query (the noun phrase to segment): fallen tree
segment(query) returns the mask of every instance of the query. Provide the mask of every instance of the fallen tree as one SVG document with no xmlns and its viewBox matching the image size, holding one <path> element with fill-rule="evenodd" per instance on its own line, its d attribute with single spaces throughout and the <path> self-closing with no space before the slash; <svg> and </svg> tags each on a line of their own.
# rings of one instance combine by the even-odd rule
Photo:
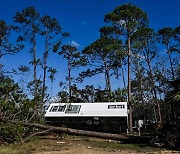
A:
<svg viewBox="0 0 180 154">
<path fill-rule="evenodd" d="M 27 140 L 36 135 L 37 135 L 49 132 L 50 131 L 56 131 L 65 133 L 70 134 L 84 136 L 96 137 L 109 139 L 118 140 L 125 140 L 129 138 L 127 135 L 117 134 L 106 133 L 100 132 L 89 131 L 85 130 L 81 130 L 69 128 L 62 127 L 58 127 L 47 125 L 40 124 L 36 123 L 32 123 L 26 122 L 21 121 L 21 125 L 22 123 L 24 126 L 36 128 L 41 129 L 41 131 L 37 132 L 37 131 L 25 137 L 22 141 L 23 142 L 27 141 Z M 4 119 L 1 117 L 0 118 L 1 121 L 15 123 L 13 124 L 19 123 L 19 121 Z"/>
<path fill-rule="evenodd" d="M 61 127 L 57 127 L 46 125 L 40 124 L 39 120 L 40 121 L 42 121 L 43 115 L 41 115 L 42 104 L 36 100 L 35 99 L 31 100 L 26 96 L 18 85 L 14 83 L 12 79 L 0 76 L 1 81 L 0 84 L 0 139 L 0 143 L 2 142 L 6 143 L 21 142 L 25 142 L 32 137 L 39 134 L 43 134 L 52 131 L 63 132 L 68 134 L 79 135 L 97 137 L 112 139 L 121 140 L 129 138 L 126 135 L 114 134 L 105 133 L 74 129 Z M 38 110 L 34 110 L 37 108 L 38 106 Z"/>
</svg>

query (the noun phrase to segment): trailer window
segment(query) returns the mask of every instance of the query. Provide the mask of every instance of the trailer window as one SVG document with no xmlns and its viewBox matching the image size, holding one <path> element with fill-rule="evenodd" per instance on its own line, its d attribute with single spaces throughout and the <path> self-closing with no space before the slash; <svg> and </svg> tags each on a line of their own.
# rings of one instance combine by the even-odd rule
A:
<svg viewBox="0 0 180 154">
<path fill-rule="evenodd" d="M 53 105 L 49 111 L 50 113 L 52 111 L 53 107 Z"/>
<path fill-rule="evenodd" d="M 122 108 L 122 105 L 117 105 L 117 108 Z"/>
<path fill-rule="evenodd" d="M 108 109 L 115 109 L 116 107 L 116 105 L 108 105 Z"/>
<path fill-rule="evenodd" d="M 121 109 L 126 107 L 124 106 L 126 105 L 117 105 L 117 108 L 121 108 Z"/>
<path fill-rule="evenodd" d="M 79 113 L 81 105 L 70 105 L 68 106 L 67 107 L 67 108 L 65 112 L 66 113 Z"/>
<path fill-rule="evenodd" d="M 125 107 L 125 105 L 108 105 L 108 109 L 124 109 Z"/>
<path fill-rule="evenodd" d="M 66 105 L 62 106 L 59 106 L 58 110 L 56 111 L 59 112 L 64 112 Z"/>
<path fill-rule="evenodd" d="M 58 106 L 52 106 L 50 110 L 50 112 L 56 112 L 58 108 Z"/>
</svg>

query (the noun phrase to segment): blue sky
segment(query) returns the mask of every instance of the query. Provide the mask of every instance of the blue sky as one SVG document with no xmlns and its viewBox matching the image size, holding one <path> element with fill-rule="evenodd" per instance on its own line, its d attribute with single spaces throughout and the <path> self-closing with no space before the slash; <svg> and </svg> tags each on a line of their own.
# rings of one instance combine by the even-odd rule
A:
<svg viewBox="0 0 180 154">
<path fill-rule="evenodd" d="M 149 19 L 151 27 L 157 30 L 164 27 L 177 27 L 180 23 L 180 0 L 1 0 L 0 11 L 0 20 L 5 20 L 8 24 L 12 24 L 12 17 L 16 12 L 21 10 L 29 6 L 33 6 L 39 11 L 41 15 L 48 15 L 56 18 L 60 23 L 64 30 L 71 33 L 71 37 L 65 40 L 64 43 L 68 43 L 77 44 L 80 50 L 94 41 L 99 37 L 99 29 L 107 24 L 104 21 L 104 15 L 114 10 L 118 6 L 125 3 L 131 3 L 142 9 L 143 11 L 147 12 Z M 64 81 L 65 76 L 67 72 L 66 66 L 66 62 L 60 57 L 54 54 L 48 59 L 48 64 L 57 68 L 58 72 L 56 76 L 57 80 L 54 82 L 53 89 L 53 96 L 57 93 L 59 89 L 58 85 L 59 81 Z M 28 64 L 30 59 L 30 55 L 27 50 L 22 52 L 14 56 L 8 56 L 4 57 L 1 61 L 7 69 L 14 68 L 22 64 Z M 103 75 L 99 75 L 90 79 L 86 79 L 83 83 L 79 84 L 78 86 L 82 87 L 88 84 L 99 85 L 104 88 L 105 84 L 103 77 Z M 112 88 L 115 89 L 118 87 L 122 87 L 123 84 L 121 80 L 112 79 Z M 43 52 L 44 45 L 42 40 L 38 44 L 38 55 L 41 56 Z M 22 77 L 17 76 L 14 78 L 18 81 L 22 80 Z M 74 70 L 73 74 L 76 75 L 78 74 L 79 70 Z M 28 77 L 23 77 L 28 80 L 32 73 L 31 71 Z"/>
</svg>

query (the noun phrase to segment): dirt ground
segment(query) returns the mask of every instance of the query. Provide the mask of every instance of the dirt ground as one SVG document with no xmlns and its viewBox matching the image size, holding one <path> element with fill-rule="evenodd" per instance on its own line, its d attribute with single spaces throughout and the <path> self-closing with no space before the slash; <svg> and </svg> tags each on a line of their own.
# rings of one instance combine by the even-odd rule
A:
<svg viewBox="0 0 180 154">
<path fill-rule="evenodd" d="M 95 146 L 91 146 L 86 143 L 85 144 L 86 140 L 83 144 L 83 142 L 75 141 L 71 140 L 74 142 L 69 143 L 69 141 L 65 140 L 66 141 L 57 142 L 57 144 L 63 144 L 63 148 L 62 149 L 57 151 L 42 152 L 38 152 L 35 154 L 112 154 L 110 153 L 117 154 L 122 153 L 126 153 L 128 152 L 117 150 L 108 149 L 93 147 Z"/>
<path fill-rule="evenodd" d="M 180 151 L 173 151 L 162 148 L 154 147 L 151 146 L 146 143 L 139 143 L 133 144 L 128 143 L 128 144 L 118 141 L 88 137 L 63 135 L 65 136 L 56 137 L 48 136 L 42 136 L 34 138 L 33 138 L 29 141 L 23 144 L 19 143 L 5 146 L 0 146 L 0 154 L 138 154 L 171 154 L 169 153 L 176 154 L 180 154 Z"/>
<path fill-rule="evenodd" d="M 167 150 L 156 148 L 143 146 L 143 145 L 137 146 L 139 145 L 126 145 L 122 144 L 119 142 L 111 140 L 108 140 L 96 138 L 89 138 L 83 137 L 85 138 L 79 137 L 70 137 L 59 140 L 53 141 L 54 143 L 55 144 L 59 145 L 59 147 L 62 147 L 56 150 L 43 152 L 35 152 L 35 154 L 131 154 L 135 153 L 142 154 L 140 153 L 157 154 L 159 153 L 164 154 L 174 153 L 178 153 L 180 152 Z"/>
</svg>

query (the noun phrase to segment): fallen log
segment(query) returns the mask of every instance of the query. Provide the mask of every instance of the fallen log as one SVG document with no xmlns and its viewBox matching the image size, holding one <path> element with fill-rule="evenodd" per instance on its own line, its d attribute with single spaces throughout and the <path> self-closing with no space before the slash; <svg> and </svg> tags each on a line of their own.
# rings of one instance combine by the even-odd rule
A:
<svg viewBox="0 0 180 154">
<path fill-rule="evenodd" d="M 100 132 L 91 131 L 83 130 L 74 129 L 70 128 L 58 127 L 46 125 L 31 123 L 25 123 L 25 125 L 34 127 L 44 129 L 50 129 L 52 131 L 58 131 L 63 132 L 69 134 L 84 136 L 98 137 L 103 138 L 118 140 L 121 140 L 128 139 L 128 136 L 127 135 L 117 134 L 106 133 Z"/>
<path fill-rule="evenodd" d="M 21 120 L 21 124 L 22 124 L 29 127 L 33 127 L 45 130 L 48 130 L 43 132 L 52 131 L 56 131 L 63 132 L 68 134 L 84 136 L 95 137 L 110 139 L 115 140 L 124 140 L 129 139 L 129 136 L 120 134 L 115 134 L 99 132 L 83 130 L 74 129 L 70 128 L 58 127 L 54 126 L 46 125 L 36 123 L 22 122 Z M 5 122 L 19 123 L 20 121 L 11 120 L 0 118 L 0 120 L 4 121 Z"/>
</svg>

